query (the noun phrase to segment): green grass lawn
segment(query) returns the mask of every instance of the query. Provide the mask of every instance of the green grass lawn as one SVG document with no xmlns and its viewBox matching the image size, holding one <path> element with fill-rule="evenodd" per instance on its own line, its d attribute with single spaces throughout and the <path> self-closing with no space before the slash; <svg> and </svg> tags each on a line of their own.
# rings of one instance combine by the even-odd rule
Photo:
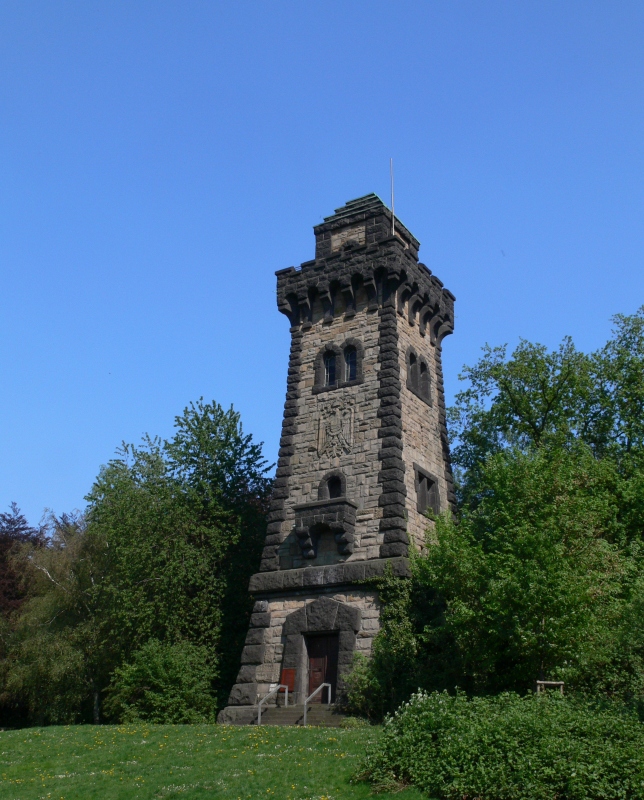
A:
<svg viewBox="0 0 644 800">
<path fill-rule="evenodd" d="M 347 730 L 326 728 L 198 726 L 83 726 L 53 727 L 0 732 L 0 799 L 5 800 L 99 800 L 171 798 L 275 798 L 279 800 L 351 800 L 370 797 L 370 787 L 365 784 L 351 784 L 350 779 L 369 741 L 378 735 L 379 728 L 365 728 Z M 421 795 L 412 788 L 394 795 L 400 800 L 419 800 Z M 380 798 L 394 797 L 383 793 Z"/>
</svg>

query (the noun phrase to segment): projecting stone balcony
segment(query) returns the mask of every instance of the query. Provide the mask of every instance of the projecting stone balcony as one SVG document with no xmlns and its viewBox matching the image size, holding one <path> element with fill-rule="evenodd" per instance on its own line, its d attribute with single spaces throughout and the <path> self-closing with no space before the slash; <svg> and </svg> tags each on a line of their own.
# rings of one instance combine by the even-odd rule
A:
<svg viewBox="0 0 644 800">
<path fill-rule="evenodd" d="M 344 497 L 314 501 L 294 506 L 295 516 L 294 530 L 302 551 L 302 557 L 306 559 L 316 559 L 323 556 L 326 550 L 333 550 L 340 555 L 351 555 L 353 551 L 356 513 L 358 507 L 357 503 Z"/>
</svg>

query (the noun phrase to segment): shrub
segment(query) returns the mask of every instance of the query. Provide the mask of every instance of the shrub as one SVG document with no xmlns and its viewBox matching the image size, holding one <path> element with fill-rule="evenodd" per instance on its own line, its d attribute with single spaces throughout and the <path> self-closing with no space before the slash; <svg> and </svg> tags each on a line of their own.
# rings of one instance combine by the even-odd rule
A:
<svg viewBox="0 0 644 800">
<path fill-rule="evenodd" d="M 358 777 L 371 781 L 378 789 L 391 789 L 402 784 L 412 784 L 432 798 L 471 800 L 581 800 L 644 797 L 644 731 L 636 716 L 623 705 L 615 703 L 599 705 L 586 700 L 572 697 L 506 694 L 468 699 L 464 694 L 430 693 L 418 692 L 386 721 L 382 736 L 367 755 Z"/>
<path fill-rule="evenodd" d="M 211 692 L 212 680 L 212 670 L 208 663 L 206 649 L 187 642 L 170 645 L 151 639 L 135 653 L 130 663 L 116 669 L 108 691 L 105 709 L 108 714 L 120 722 L 133 722 L 141 720 L 157 724 L 203 723 L 214 722 L 215 702 Z"/>
</svg>

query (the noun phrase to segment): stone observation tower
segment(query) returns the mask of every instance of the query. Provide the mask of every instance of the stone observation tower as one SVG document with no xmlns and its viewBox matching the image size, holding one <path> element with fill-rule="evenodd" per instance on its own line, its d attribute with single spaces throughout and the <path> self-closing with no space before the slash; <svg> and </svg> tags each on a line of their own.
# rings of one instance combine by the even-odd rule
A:
<svg viewBox="0 0 644 800">
<path fill-rule="evenodd" d="M 279 683 L 288 685 L 300 704 L 321 682 L 328 682 L 339 695 L 355 652 L 368 653 L 379 626 L 378 593 L 363 581 L 382 574 L 388 563 L 396 575 L 408 575 L 408 548 L 423 548 L 429 522 L 424 512 L 445 510 L 455 503 L 447 439 L 440 342 L 454 330 L 453 296 L 418 258 L 419 243 L 397 218 L 392 232 L 392 213 L 374 193 L 349 202 L 315 227 L 315 259 L 277 272 L 277 305 L 290 321 L 291 342 L 285 407 L 274 491 L 260 571 L 251 578 L 249 589 L 256 599 L 238 677 L 219 721 L 244 724 L 255 720 L 257 701 Z"/>
</svg>

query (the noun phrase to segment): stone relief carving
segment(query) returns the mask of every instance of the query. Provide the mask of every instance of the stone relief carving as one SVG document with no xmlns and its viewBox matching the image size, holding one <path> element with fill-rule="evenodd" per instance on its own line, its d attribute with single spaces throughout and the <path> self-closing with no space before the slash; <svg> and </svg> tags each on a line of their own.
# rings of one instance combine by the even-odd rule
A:
<svg viewBox="0 0 644 800">
<path fill-rule="evenodd" d="M 350 453 L 353 445 L 353 430 L 354 412 L 353 405 L 346 399 L 329 402 L 321 408 L 319 420 L 317 452 L 319 457 L 328 456 L 332 458 Z"/>
</svg>

